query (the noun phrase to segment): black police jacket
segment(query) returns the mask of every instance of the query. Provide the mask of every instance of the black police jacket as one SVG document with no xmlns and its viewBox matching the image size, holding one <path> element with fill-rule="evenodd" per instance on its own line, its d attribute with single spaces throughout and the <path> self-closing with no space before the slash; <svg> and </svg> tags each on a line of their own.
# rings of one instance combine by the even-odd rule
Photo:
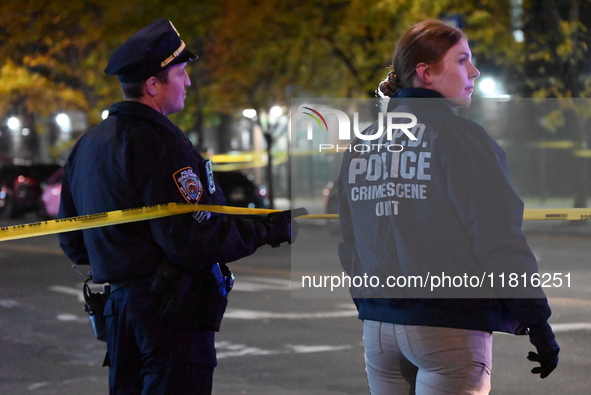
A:
<svg viewBox="0 0 591 395">
<path fill-rule="evenodd" d="M 522 232 L 523 204 L 509 183 L 505 153 L 480 125 L 456 115 L 446 100 L 436 91 L 414 88 L 399 90 L 392 102 L 396 108 L 392 111 L 412 113 L 418 122 L 413 131 L 417 140 L 412 142 L 407 135 L 396 131 L 392 140 L 372 141 L 372 150 L 355 149 L 345 153 L 339 183 L 339 211 L 342 239 L 339 245 L 339 256 L 344 270 L 351 276 L 374 276 L 383 280 L 377 288 L 352 289 L 360 318 L 402 324 L 435 326 L 525 334 L 525 328 L 547 322 L 550 312 L 544 293 L 538 288 L 518 286 L 512 289 L 508 283 L 510 276 L 530 279 L 538 270 L 536 260 Z M 430 288 L 447 274 L 460 281 Z M 363 133 L 374 135 L 380 124 L 375 123 Z M 391 143 L 401 144 L 388 150 L 385 146 Z M 351 145 L 364 143 L 357 138 Z M 389 276 L 390 284 L 384 283 Z"/>
<path fill-rule="evenodd" d="M 205 160 L 193 148 L 187 137 L 165 116 L 148 106 L 137 102 L 127 101 L 114 104 L 110 109 L 108 118 L 82 136 L 74 147 L 65 166 L 59 214 L 61 218 L 175 202 L 182 203 L 224 205 L 225 201 L 218 184 L 208 174 Z M 194 214 L 183 214 L 145 221 L 63 233 L 59 235 L 60 245 L 70 259 L 77 264 L 90 264 L 94 283 L 115 283 L 136 280 L 152 274 L 164 259 L 198 272 L 216 262 L 226 263 L 251 254 L 264 243 L 265 228 L 259 222 L 235 216 L 228 216 L 199 211 Z"/>
</svg>

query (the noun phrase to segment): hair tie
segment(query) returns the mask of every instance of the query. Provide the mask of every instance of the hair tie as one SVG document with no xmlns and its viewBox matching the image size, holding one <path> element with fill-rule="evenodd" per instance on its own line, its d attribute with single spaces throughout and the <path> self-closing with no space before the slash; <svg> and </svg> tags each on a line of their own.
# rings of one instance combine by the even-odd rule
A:
<svg viewBox="0 0 591 395">
<path fill-rule="evenodd" d="M 396 85 L 398 85 L 398 81 L 399 81 L 398 77 L 394 71 L 390 71 L 388 74 L 388 81 L 393 84 Z"/>
<path fill-rule="evenodd" d="M 378 87 L 375 92 L 376 93 L 376 97 L 382 99 L 386 99 L 392 97 L 399 88 L 398 78 L 394 72 L 392 71 L 388 73 L 386 78 L 378 84 Z"/>
</svg>

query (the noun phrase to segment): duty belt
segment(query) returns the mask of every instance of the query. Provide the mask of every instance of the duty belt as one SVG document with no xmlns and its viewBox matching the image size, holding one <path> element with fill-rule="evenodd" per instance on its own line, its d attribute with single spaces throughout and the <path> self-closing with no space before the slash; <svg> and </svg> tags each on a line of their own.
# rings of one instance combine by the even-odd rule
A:
<svg viewBox="0 0 591 395">
<path fill-rule="evenodd" d="M 110 289 L 111 293 L 112 293 L 121 288 L 132 286 L 136 286 L 143 285 L 149 286 L 151 284 L 152 280 L 153 274 L 148 275 L 150 276 L 143 277 L 138 279 L 120 282 L 110 283 Z"/>
</svg>

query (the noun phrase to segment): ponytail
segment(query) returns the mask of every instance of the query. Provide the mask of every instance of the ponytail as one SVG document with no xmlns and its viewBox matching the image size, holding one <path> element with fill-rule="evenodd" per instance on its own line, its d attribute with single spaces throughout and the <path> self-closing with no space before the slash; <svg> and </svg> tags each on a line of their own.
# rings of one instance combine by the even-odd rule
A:
<svg viewBox="0 0 591 395">
<path fill-rule="evenodd" d="M 392 97 L 397 90 L 402 88 L 400 81 L 398 77 L 394 71 L 390 71 L 385 79 L 381 81 L 377 88 L 376 93 L 378 96 L 383 98 L 388 97 Z"/>
</svg>

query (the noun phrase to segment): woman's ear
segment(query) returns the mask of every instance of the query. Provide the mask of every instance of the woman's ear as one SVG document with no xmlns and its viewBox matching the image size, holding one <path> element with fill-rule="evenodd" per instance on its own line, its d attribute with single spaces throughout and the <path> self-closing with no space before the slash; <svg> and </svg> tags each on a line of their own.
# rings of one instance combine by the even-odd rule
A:
<svg viewBox="0 0 591 395">
<path fill-rule="evenodd" d="M 432 81 L 432 77 L 430 67 L 425 63 L 420 63 L 415 67 L 416 74 L 422 86 L 423 85 L 429 85 Z"/>
</svg>

